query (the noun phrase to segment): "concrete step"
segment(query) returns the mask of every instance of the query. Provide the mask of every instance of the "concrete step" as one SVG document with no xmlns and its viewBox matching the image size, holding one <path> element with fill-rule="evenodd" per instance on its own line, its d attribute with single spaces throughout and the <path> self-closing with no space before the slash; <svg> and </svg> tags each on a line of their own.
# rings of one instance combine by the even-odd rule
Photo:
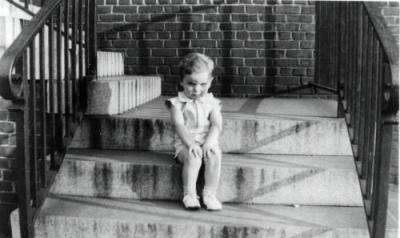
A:
<svg viewBox="0 0 400 238">
<path fill-rule="evenodd" d="M 124 75 L 124 53 L 122 52 L 116 52 L 98 51 L 97 54 L 97 76 L 99 77 L 112 76 L 120 76 Z"/>
<path fill-rule="evenodd" d="M 335 118 L 336 114 L 336 101 L 317 99 L 246 99 L 222 98 L 224 123 L 220 143 L 223 152 L 246 153 L 325 155 L 351 155 L 352 153 L 345 122 L 344 120 Z M 71 146 L 77 148 L 92 148 L 138 150 L 173 151 L 174 132 L 169 118 L 169 114 L 164 105 L 165 97 L 160 97 L 142 106 L 119 115 L 103 117 L 87 117 L 76 133 Z"/>
<path fill-rule="evenodd" d="M 224 202 L 266 204 L 334 205 L 341 206 L 362 206 L 361 194 L 352 156 L 308 156 L 237 154 L 224 154 L 223 159 L 218 197 Z M 175 162 L 171 153 L 108 150 L 84 150 L 69 150 L 53 185 L 51 189 L 51 193 L 60 194 L 99 197 L 166 200 L 180 200 L 182 196 L 181 165 Z M 202 189 L 201 181 L 198 187 Z"/>
<path fill-rule="evenodd" d="M 110 115 L 122 113 L 143 104 L 160 96 L 161 94 L 161 78 L 157 76 L 107 76 L 105 77 L 101 77 L 96 80 L 89 81 L 88 90 L 88 107 L 87 114 L 102 115 Z"/>
<path fill-rule="evenodd" d="M 183 238 L 195 237 L 204 238 L 218 238 L 222 237 L 237 238 L 269 237 L 274 238 L 304 237 L 309 238 L 326 238 L 330 237 L 341 238 L 369 238 L 363 207 L 329 207 L 307 206 L 295 208 L 288 206 L 266 205 L 232 205 L 224 204 L 224 210 L 217 212 L 209 212 L 203 209 L 196 211 L 185 211 L 181 204 L 176 202 L 171 202 L 99 199 L 67 196 L 54 196 L 47 199 L 39 212 L 34 226 L 36 238 L 106 238 L 156 237 Z M 14 228 L 18 218 L 18 214 L 14 211 L 11 216 Z M 15 230 L 13 228 L 13 237 L 17 237 Z"/>
<path fill-rule="evenodd" d="M 398 195 L 399 197 L 398 185 L 392 184 L 390 184 L 389 189 L 389 194 L 387 211 L 386 222 L 386 229 L 385 238 L 398 238 L 399 236 L 398 227 L 399 229 L 399 220 L 398 218 L 399 214 L 399 210 L 398 208 L 399 204 Z"/>
</svg>

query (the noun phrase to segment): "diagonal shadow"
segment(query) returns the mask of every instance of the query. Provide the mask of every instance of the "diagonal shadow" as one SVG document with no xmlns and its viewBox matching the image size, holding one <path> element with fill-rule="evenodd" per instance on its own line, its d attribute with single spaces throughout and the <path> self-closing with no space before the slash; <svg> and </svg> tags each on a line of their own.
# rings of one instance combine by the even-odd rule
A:
<svg viewBox="0 0 400 238">
<path fill-rule="evenodd" d="M 285 224 L 293 226 L 300 226 L 304 227 L 307 226 L 324 228 L 328 228 L 327 226 L 316 223 L 304 221 L 306 220 L 304 219 L 298 220 L 300 219 L 290 217 L 286 215 L 283 215 L 263 210 L 258 209 L 256 206 L 252 205 L 247 205 L 239 204 L 233 208 L 239 210 L 239 208 L 246 208 L 246 211 L 256 215 L 260 215 L 264 217 L 273 217 L 277 219 L 280 219 L 281 221 L 276 223 L 278 223 Z"/>
<path fill-rule="evenodd" d="M 240 202 L 248 201 L 254 198 L 273 192 L 283 187 L 291 185 L 311 177 L 324 172 L 326 170 L 324 169 L 310 169 L 312 170 L 307 170 L 296 174 L 292 176 L 273 183 L 263 187 L 259 188 L 253 192 L 247 192 L 245 196 L 241 194 L 231 200 L 235 201 L 242 201 Z"/>
<path fill-rule="evenodd" d="M 314 166 L 297 163 L 291 162 L 286 162 L 269 158 L 265 158 L 261 156 L 258 154 L 250 154 L 251 161 L 256 161 L 264 163 L 266 162 L 275 163 L 278 165 L 287 165 L 292 167 L 307 168 L 312 168 L 316 169 L 321 167 L 319 166 Z"/>
<path fill-rule="evenodd" d="M 248 130 L 244 130 L 246 134 L 241 137 L 241 144 L 243 147 L 237 150 L 232 151 L 232 153 L 248 153 L 263 146 L 267 145 L 273 142 L 289 136 L 300 132 L 311 127 L 311 126 L 321 123 L 317 121 L 306 121 L 301 123 L 300 123 L 290 127 L 284 130 L 279 131 L 278 133 L 257 141 L 255 139 L 255 132 L 252 132 Z M 247 138 L 254 138 L 254 142 L 253 140 L 252 143 L 246 143 L 245 139 L 249 139 Z M 256 128 L 257 126 L 258 125 L 256 121 Z"/>
<path fill-rule="evenodd" d="M 239 212 L 239 207 L 245 207 L 247 212 L 255 215 L 259 215 L 265 218 L 272 219 L 277 219 L 280 221 L 271 221 L 276 223 L 300 226 L 326 227 L 321 225 L 294 218 L 265 211 L 246 205 L 239 205 L 235 207 L 228 206 L 223 209 L 225 210 L 239 213 L 238 214 L 237 216 L 232 216 L 232 213 L 225 214 L 221 213 L 213 213 L 212 217 L 218 217 L 220 218 L 211 220 L 206 217 L 203 218 L 190 216 L 190 220 L 194 222 L 200 222 L 205 224 L 209 224 L 225 226 L 230 225 L 238 225 L 235 223 L 229 221 L 232 219 L 243 219 L 243 216 Z M 166 220 L 173 219 L 187 220 L 189 212 L 182 210 L 186 212 L 180 214 L 176 211 L 179 211 L 178 206 L 172 206 L 162 205 L 163 212 L 158 212 L 154 211 L 154 208 L 150 202 L 148 205 L 141 204 L 140 209 L 136 208 L 129 208 L 121 206 L 105 204 L 93 200 L 89 201 L 73 197 L 68 197 L 55 194 L 49 194 L 48 198 L 51 198 L 63 201 L 81 204 L 91 206 L 95 206 L 108 209 L 117 210 L 139 214 L 143 213 L 150 216 L 160 217 L 167 216 Z M 259 217 L 249 218 L 248 219 L 259 221 Z M 137 203 L 131 201 L 129 202 L 137 205 Z M 266 228 L 258 226 L 253 226 L 255 227 Z M 125 202 L 122 199 L 121 202 Z"/>
</svg>

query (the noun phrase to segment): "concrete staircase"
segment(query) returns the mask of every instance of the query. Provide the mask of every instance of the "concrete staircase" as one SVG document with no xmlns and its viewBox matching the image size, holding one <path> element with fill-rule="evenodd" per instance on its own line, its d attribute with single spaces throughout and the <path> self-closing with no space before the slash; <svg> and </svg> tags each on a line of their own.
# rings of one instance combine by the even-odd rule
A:
<svg viewBox="0 0 400 238">
<path fill-rule="evenodd" d="M 218 212 L 198 211 L 186 211 L 181 204 L 182 184 L 180 173 L 181 166 L 173 161 L 173 132 L 168 113 L 164 106 L 165 97 L 161 97 L 161 78 L 154 76 L 123 76 L 123 58 L 120 53 L 100 52 L 98 58 L 100 71 L 97 79 L 89 84 L 89 109 L 83 123 L 77 132 L 54 183 L 50 190 L 50 194 L 37 214 L 35 222 L 35 238 L 81 238 L 161 237 L 282 237 L 311 237 L 316 238 L 341 237 L 369 237 L 357 176 L 344 120 L 336 118 L 337 105 L 335 101 L 312 99 L 248 99 L 228 98 L 222 99 L 224 122 L 220 143 L 224 153 L 221 178 L 218 196 L 224 203 L 224 209 Z M 13 237 L 19 237 L 17 227 L 18 213 L 14 211 L 12 215 Z M 105 67 L 110 63 L 109 58 L 113 59 L 113 67 Z M 199 178 L 199 187 L 204 182 Z"/>
<path fill-rule="evenodd" d="M 221 140 L 221 145 L 224 151 L 222 173 L 218 197 L 225 202 L 223 210 L 219 212 L 197 211 L 186 211 L 181 204 L 181 189 L 180 166 L 172 161 L 172 128 L 163 105 L 164 97 L 159 97 L 145 104 L 118 115 L 89 115 L 79 130 L 51 189 L 51 193 L 38 214 L 35 225 L 35 237 L 212 237 L 369 237 L 359 186 L 344 120 L 335 118 L 336 106 L 335 101 L 307 99 L 223 99 L 224 130 Z"/>
</svg>

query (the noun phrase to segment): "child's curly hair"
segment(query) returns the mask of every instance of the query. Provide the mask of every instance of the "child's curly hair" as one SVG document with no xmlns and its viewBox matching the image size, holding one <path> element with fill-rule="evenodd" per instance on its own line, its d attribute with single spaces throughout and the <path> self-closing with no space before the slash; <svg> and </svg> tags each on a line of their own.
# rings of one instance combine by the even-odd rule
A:
<svg viewBox="0 0 400 238">
<path fill-rule="evenodd" d="M 214 64 L 213 60 L 209 57 L 203 54 L 199 53 L 189 53 L 181 60 L 178 66 L 179 66 L 180 74 L 182 80 L 185 75 L 189 75 L 195 72 L 200 72 L 207 71 L 209 72 L 211 77 L 213 77 L 214 65 Z"/>
</svg>

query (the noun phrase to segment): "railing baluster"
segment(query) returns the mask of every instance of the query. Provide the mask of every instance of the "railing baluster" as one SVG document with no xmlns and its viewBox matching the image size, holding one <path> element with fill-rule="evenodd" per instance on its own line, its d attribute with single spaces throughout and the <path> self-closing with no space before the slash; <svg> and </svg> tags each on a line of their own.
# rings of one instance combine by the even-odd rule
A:
<svg viewBox="0 0 400 238">
<path fill-rule="evenodd" d="M 93 76 L 92 77 L 97 75 L 97 43 L 96 39 L 97 35 L 97 18 L 96 5 L 95 1 L 89 1 L 89 20 L 88 25 L 90 25 L 88 35 L 89 33 L 89 43 L 90 41 L 89 50 L 89 71 L 86 73 L 91 76 Z"/>
<path fill-rule="evenodd" d="M 327 11 L 326 6 L 323 2 L 320 11 L 321 9 L 321 15 L 323 16 L 321 20 L 321 25 L 325 26 L 320 28 L 320 30 L 324 32 L 324 34 L 321 34 L 322 41 L 325 42 L 324 39 L 328 38 L 327 37 L 327 31 L 326 26 L 327 20 L 325 12 Z M 325 85 L 328 79 L 327 80 L 328 75 L 326 71 L 320 71 L 320 79 L 319 83 L 323 84 Z M 322 57 L 321 55 L 320 59 L 320 63 L 322 64 L 326 64 L 327 62 L 327 58 L 329 57 Z M 320 46 L 324 48 L 325 49 L 329 49 L 326 44 L 325 44 Z"/>
<path fill-rule="evenodd" d="M 355 119 L 358 123 L 354 124 L 354 136 L 355 140 L 354 142 L 357 147 L 357 153 L 355 153 L 355 157 L 357 162 L 357 166 L 359 166 L 360 156 L 359 158 L 360 140 L 361 142 L 360 134 L 361 128 L 360 121 L 362 120 L 362 116 L 361 101 L 364 94 L 360 93 L 362 87 L 363 81 L 361 74 L 362 70 L 361 69 L 362 62 L 363 44 L 363 40 L 362 42 L 363 37 L 362 10 L 361 12 L 362 4 L 357 4 L 357 11 L 356 15 L 357 23 L 357 40 L 358 44 L 356 46 L 356 58 L 355 62 L 356 66 L 355 71 L 355 79 L 357 87 L 356 92 L 356 104 L 355 102 L 356 112 Z"/>
<path fill-rule="evenodd" d="M 315 60 L 315 81 L 320 82 L 321 74 L 320 76 L 321 67 L 319 66 L 320 64 L 319 57 L 320 59 L 320 53 L 317 51 L 315 51 Z M 319 31 L 320 29 L 321 22 L 321 18 L 322 17 L 314 19 L 316 20 L 315 27 L 316 31 Z M 315 38 L 315 42 L 316 48 L 320 48 L 319 42 L 320 44 L 320 38 L 319 40 L 320 35 L 316 33 Z M 321 11 L 322 4 L 317 4 L 315 7 L 315 11 L 317 15 L 321 15 L 320 11 Z"/>
<path fill-rule="evenodd" d="M 368 49 L 368 31 L 367 33 L 368 22 L 362 4 L 361 7 L 361 23 L 360 52 L 361 59 L 360 57 L 359 62 L 358 66 L 360 71 L 360 82 L 361 92 L 365 92 L 366 84 L 365 80 L 366 78 L 366 67 L 367 57 L 366 53 Z M 362 175 L 362 164 L 363 158 L 362 149 L 364 146 L 364 142 L 365 120 L 365 113 L 367 109 L 365 102 L 367 95 L 364 93 L 360 93 L 360 120 L 357 126 L 359 127 L 358 132 L 358 139 L 359 137 L 358 146 L 359 150 L 358 151 L 357 160 L 359 161 L 358 172 L 361 177 Z M 362 188 L 365 189 L 364 183 Z"/>
<path fill-rule="evenodd" d="M 78 5 L 78 27 L 79 47 L 79 54 L 78 61 L 79 59 L 78 66 L 79 71 L 78 78 L 78 86 L 79 88 L 82 87 L 83 75 L 83 41 L 83 28 L 82 23 L 83 25 L 82 18 L 82 13 L 83 13 L 82 9 L 83 7 L 82 0 L 79 0 Z M 81 106 L 81 105 L 83 102 L 81 99 L 81 95 L 80 90 L 77 90 L 77 98 L 79 105 L 79 109 L 83 108 Z"/>
<path fill-rule="evenodd" d="M 49 127 L 50 133 L 49 143 L 50 149 L 50 168 L 55 168 L 55 142 L 56 138 L 55 133 L 55 114 L 54 105 L 55 101 L 54 88 L 54 60 L 53 62 L 54 56 L 54 15 L 50 16 L 48 37 L 49 41 L 49 56 L 48 54 L 49 62 L 49 97 L 49 101 L 50 123 L 50 129 Z"/>
<path fill-rule="evenodd" d="M 44 47 L 45 41 L 44 36 L 45 32 L 43 27 L 39 34 L 39 59 L 40 65 L 39 69 L 40 85 L 40 94 L 39 98 L 40 102 L 39 107 L 39 113 L 41 113 L 40 118 L 41 119 L 40 123 L 41 133 L 40 131 L 41 137 L 40 135 L 41 143 L 40 147 L 41 149 L 40 154 L 38 158 L 40 158 L 40 182 L 41 188 L 44 188 L 46 184 L 46 156 L 47 152 L 46 137 L 47 126 L 46 119 L 46 96 L 45 61 L 45 51 Z"/>
<path fill-rule="evenodd" d="M 344 17 L 345 23 L 345 28 L 344 33 L 345 37 L 344 44 L 345 49 L 344 60 L 344 70 L 345 90 L 346 110 L 346 116 L 349 112 L 349 108 L 350 108 L 349 102 L 350 98 L 349 91 L 350 93 L 350 86 L 349 67 L 349 52 L 350 48 L 349 43 L 350 39 L 349 34 L 349 22 L 345 20 L 350 18 L 349 17 L 349 4 L 344 4 L 345 14 L 345 19 Z M 348 123 L 350 123 L 349 120 Z"/>
<path fill-rule="evenodd" d="M 35 66 L 36 68 L 35 59 L 35 37 L 30 46 L 29 59 L 30 67 L 29 65 L 30 77 L 29 81 L 30 89 L 30 97 L 28 103 L 30 103 L 29 109 L 30 113 L 30 139 L 31 142 L 30 147 L 30 156 L 32 171 L 30 180 L 32 188 L 31 195 L 33 200 L 31 205 L 36 205 L 37 200 L 38 202 L 37 195 L 38 188 L 37 183 L 38 179 L 37 170 L 38 172 L 37 158 L 37 139 L 36 137 L 37 133 L 36 128 L 37 130 L 36 111 L 36 77 Z"/>
<path fill-rule="evenodd" d="M 61 35 L 62 23 L 62 18 L 63 10 L 61 6 L 60 6 L 58 10 L 57 19 L 57 30 L 56 34 L 57 42 L 57 76 L 57 127 L 56 125 L 57 131 L 57 138 L 58 147 L 63 144 L 63 128 L 64 128 L 63 124 L 62 111 L 63 113 L 62 103 L 63 99 L 62 94 L 63 96 L 62 89 L 62 39 Z"/>
<path fill-rule="evenodd" d="M 379 170 L 375 167 L 378 162 L 381 158 L 382 142 L 382 118 L 381 114 L 382 110 L 382 100 L 383 94 L 382 92 L 385 74 L 386 74 L 385 69 L 384 56 L 380 54 L 379 58 L 379 62 L 381 69 L 377 78 L 376 81 L 377 94 L 375 98 L 376 111 L 375 120 L 376 118 L 375 125 L 375 131 L 376 129 L 375 136 L 376 140 L 375 141 L 375 154 L 374 173 L 376 174 Z M 376 211 L 375 201 L 377 200 L 378 193 L 377 195 L 377 177 L 372 182 L 370 187 L 371 191 L 371 220 L 375 219 L 374 215 Z"/>
<path fill-rule="evenodd" d="M 64 111 L 65 119 L 65 130 L 66 136 L 68 136 L 70 131 L 69 125 L 70 103 L 70 96 L 69 98 L 70 91 L 69 87 L 70 79 L 69 67 L 70 67 L 70 60 L 69 54 L 70 56 L 69 47 L 69 41 L 68 37 L 64 37 L 64 73 L 65 71 L 64 78 L 64 90 L 65 88 L 64 97 L 64 107 L 65 113 Z M 69 0 L 65 0 L 64 5 L 64 32 L 69 32 Z"/>
<path fill-rule="evenodd" d="M 339 16 L 338 5 L 339 4 L 335 3 L 333 9 L 334 14 L 332 30 L 333 32 L 333 38 L 336 39 L 332 41 L 333 45 L 333 60 L 334 60 L 332 69 L 331 69 L 333 76 L 333 80 L 332 80 L 330 85 L 331 87 L 339 89 L 338 84 L 338 48 L 339 40 L 338 36 Z"/>
<path fill-rule="evenodd" d="M 370 116 L 371 100 L 372 78 L 372 72 L 373 62 L 372 62 L 374 42 L 374 37 L 372 27 L 368 23 L 367 35 L 368 45 L 367 52 L 366 74 L 366 87 L 365 91 L 366 95 L 365 106 L 365 123 L 366 127 L 364 129 L 364 145 L 369 145 L 370 143 L 371 135 L 368 134 L 369 130 L 368 128 L 372 122 Z M 362 168 L 362 178 L 366 178 L 368 172 L 368 165 L 371 163 L 368 159 L 368 150 L 367 146 L 363 146 L 362 151 L 362 157 L 363 161 Z"/>
<path fill-rule="evenodd" d="M 369 33 L 368 42 L 369 47 L 367 50 L 367 59 L 368 59 L 366 72 L 367 71 L 365 94 L 366 94 L 365 109 L 366 107 L 365 120 L 364 142 L 363 153 L 363 158 L 364 162 L 363 167 L 363 172 L 362 176 L 367 180 L 364 186 L 364 197 L 367 201 L 371 201 L 366 209 L 367 216 L 371 216 L 372 212 L 372 204 L 371 197 L 368 195 L 371 188 L 370 184 L 368 184 L 368 179 L 374 175 L 372 171 L 374 163 L 374 158 L 369 156 L 369 147 L 374 136 L 370 134 L 370 129 L 375 121 L 372 121 L 373 113 L 374 113 L 371 109 L 373 105 L 373 97 L 374 77 L 373 73 L 372 68 L 374 64 L 373 59 L 373 55 L 375 48 L 375 41 L 376 39 L 371 28 L 369 27 L 368 35 Z"/>
<path fill-rule="evenodd" d="M 332 37 L 333 37 L 332 31 L 333 19 L 328 17 L 327 16 L 328 22 L 327 20 L 326 33 L 328 39 Z M 327 48 L 329 53 L 329 55 L 328 57 L 324 57 L 326 58 L 329 65 L 332 65 L 333 58 L 332 49 L 333 45 L 331 41 L 330 43 L 328 40 Z M 329 69 L 327 72 L 326 83 L 325 81 L 324 85 L 329 85 L 333 78 L 332 71 L 332 69 Z M 329 9 L 332 10 L 334 9 Z M 328 15 L 327 13 L 326 15 Z"/>
<path fill-rule="evenodd" d="M 84 0 L 85 2 L 85 72 L 88 72 L 89 66 L 89 43 L 90 45 L 89 38 L 89 18 L 89 0 Z"/>
<path fill-rule="evenodd" d="M 350 83 L 350 94 L 349 92 L 350 97 L 349 101 L 350 107 L 350 111 L 349 115 L 350 117 L 351 131 L 352 131 L 351 135 L 351 139 L 356 145 L 355 134 L 355 109 L 356 87 L 354 73 L 355 66 L 354 68 L 355 58 L 354 60 L 356 46 L 355 43 L 354 39 L 356 38 L 356 29 L 355 25 L 356 21 L 356 17 L 354 13 L 354 2 L 349 2 L 350 8 L 350 41 L 350 55 L 349 60 L 350 60 L 349 64 L 350 70 L 349 69 Z"/>
<path fill-rule="evenodd" d="M 354 105 L 353 115 L 354 121 L 353 125 L 354 131 L 354 144 L 357 145 L 355 156 L 358 161 L 359 139 L 359 131 L 360 111 L 361 85 L 360 70 L 361 61 L 360 63 L 362 47 L 361 36 L 362 38 L 362 27 L 360 17 L 361 19 L 361 14 L 360 9 L 361 3 L 355 2 L 354 10 L 355 26 L 355 31 L 354 29 L 355 37 L 355 41 L 356 43 L 354 47 L 353 68 L 354 66 L 353 73 L 354 90 L 355 94 L 354 101 L 353 105 Z"/>
<path fill-rule="evenodd" d="M 338 74 L 339 78 L 338 77 L 339 85 L 339 101 L 342 102 L 338 109 L 338 116 L 344 116 L 344 111 L 346 111 L 347 107 L 346 103 L 342 101 L 345 100 L 345 89 L 346 85 L 344 68 L 345 68 L 345 35 L 345 26 L 346 22 L 344 9 L 344 5 L 342 2 L 338 2 L 339 22 L 339 32 L 342 34 L 339 34 L 339 46 L 338 44 L 339 52 L 339 58 L 343 60 L 339 60 Z M 343 105 L 343 109 L 341 108 Z"/>
<path fill-rule="evenodd" d="M 371 164 L 369 164 L 367 174 L 367 186 L 366 184 L 367 189 L 366 198 L 370 200 L 373 190 L 373 184 L 372 182 L 375 176 L 373 169 L 374 164 L 376 159 L 376 128 L 377 114 L 378 114 L 376 110 L 379 99 L 377 96 L 379 94 L 377 91 L 377 85 L 382 82 L 381 77 L 381 73 L 380 68 L 382 65 L 380 53 L 380 47 L 379 40 L 375 38 L 374 45 L 373 59 L 374 61 L 373 67 L 373 71 L 372 86 L 373 84 L 372 92 L 370 114 L 370 120 L 375 123 L 370 125 L 368 134 L 372 137 L 368 146 L 368 157 Z"/>
<path fill-rule="evenodd" d="M 77 63 L 76 57 L 77 55 L 77 46 L 76 48 L 77 40 L 77 13 L 76 15 L 77 10 L 76 8 L 77 0 L 72 0 L 71 5 L 72 3 L 72 10 L 71 8 L 72 14 L 71 13 L 72 20 L 72 24 L 71 29 L 72 27 L 71 48 L 72 48 L 71 53 L 71 90 L 72 88 L 71 99 L 72 104 L 71 107 L 72 113 L 72 117 L 74 121 L 76 120 L 77 112 L 77 106 L 76 89 Z"/>
</svg>

